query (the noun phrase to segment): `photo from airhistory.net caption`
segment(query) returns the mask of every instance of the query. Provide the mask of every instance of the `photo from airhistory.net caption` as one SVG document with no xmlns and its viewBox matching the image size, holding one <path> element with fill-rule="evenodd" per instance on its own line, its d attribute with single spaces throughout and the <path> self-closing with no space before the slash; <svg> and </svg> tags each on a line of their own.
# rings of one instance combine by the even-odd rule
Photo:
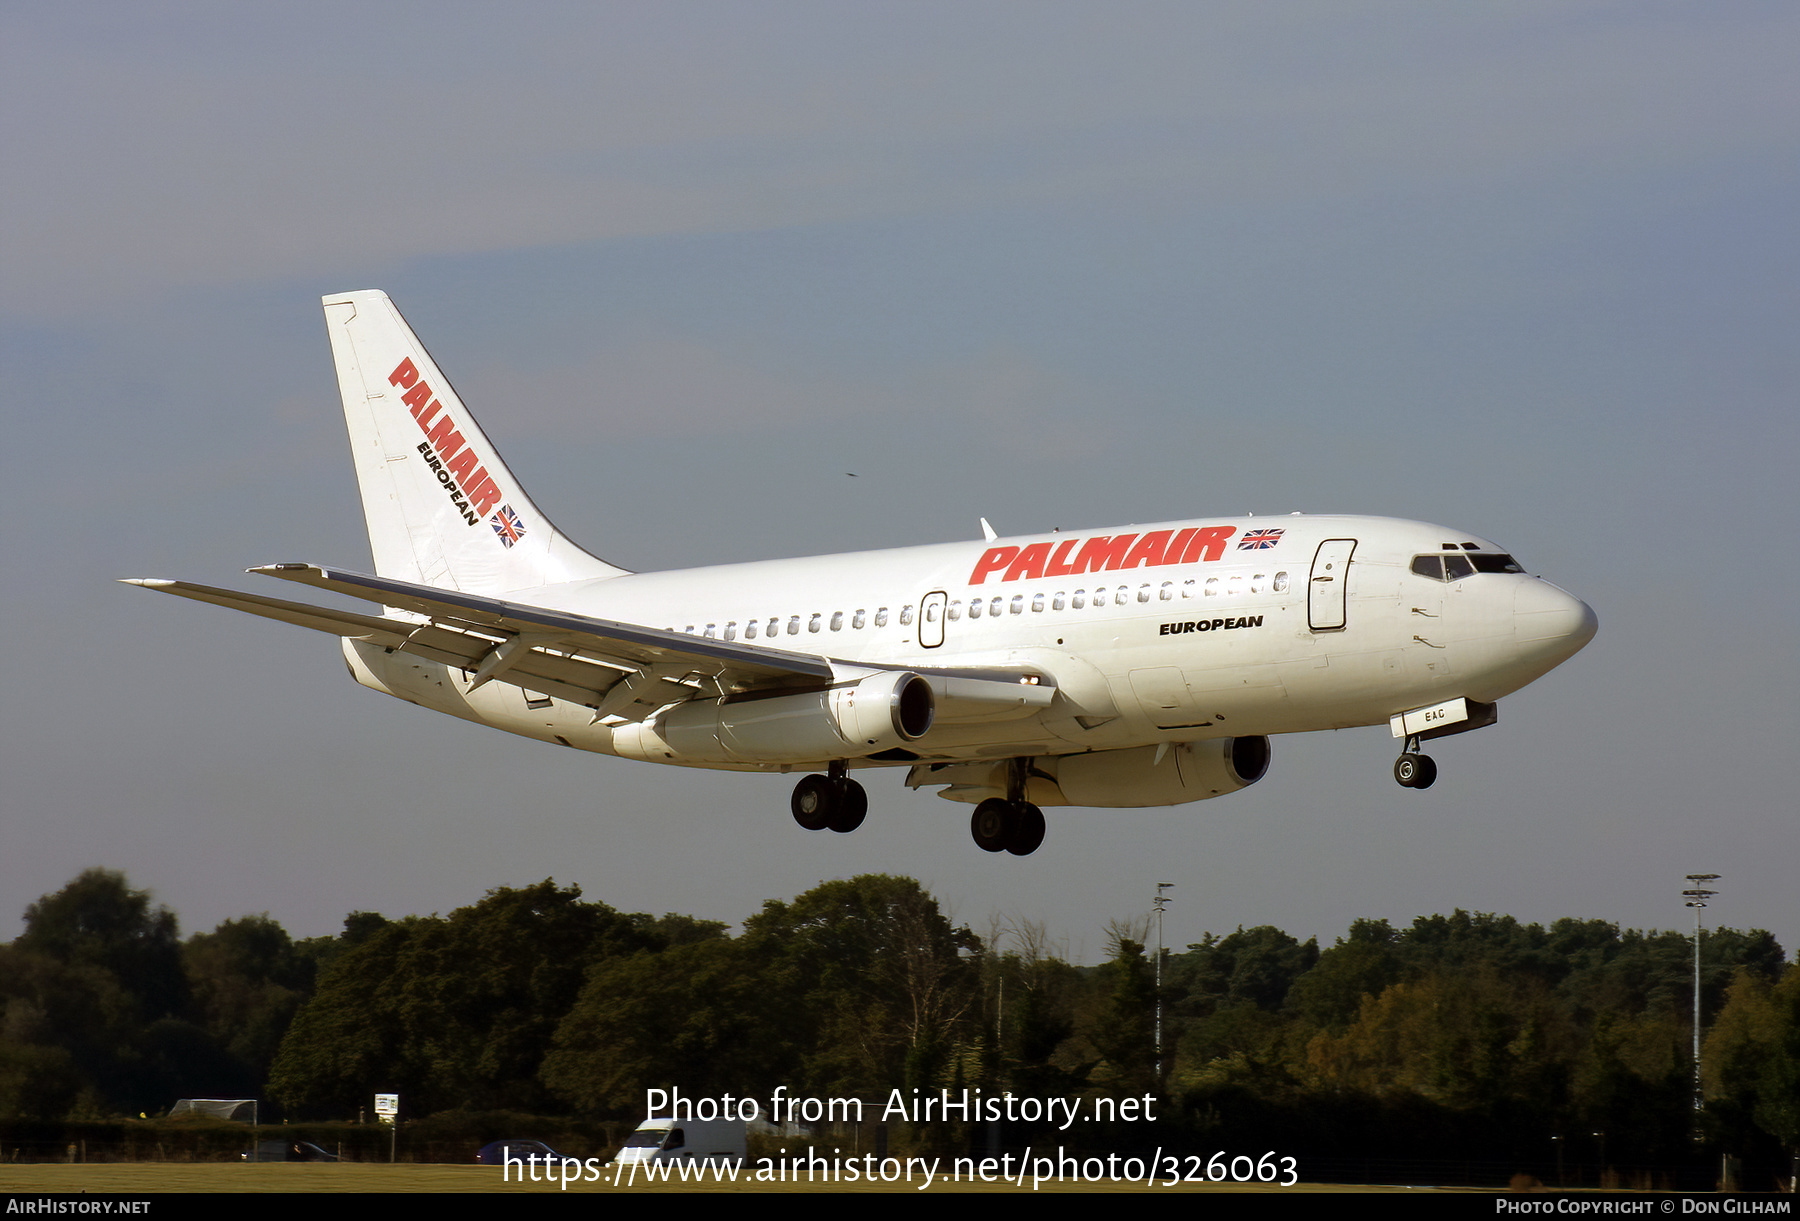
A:
<svg viewBox="0 0 1800 1221">
<path fill-rule="evenodd" d="M 503 1181 L 531 1181 L 566 1188 L 579 1183 L 631 1186 L 641 1182 L 738 1183 L 780 1185 L 825 1184 L 904 1184 L 922 1191 L 942 1182 L 1007 1183 L 1036 1190 L 1049 1181 L 1173 1187 L 1186 1183 L 1257 1182 L 1291 1187 L 1299 1181 L 1296 1159 L 1270 1151 L 1257 1155 L 1220 1151 L 1203 1155 L 1156 1149 L 1149 1154 L 1077 1153 L 1060 1146 L 987 1156 L 888 1156 L 812 1146 L 751 1159 L 738 1152 L 685 1151 L 689 1155 L 659 1160 L 654 1151 L 628 1159 L 625 1149 L 616 1161 L 528 1154 L 503 1160 Z M 1082 1123 L 1155 1123 L 1155 1096 L 1088 1100 L 985 1094 L 981 1089 L 892 1091 L 879 1109 L 860 1099 L 793 1095 L 780 1086 L 767 1102 L 744 1096 L 689 1097 L 678 1088 L 646 1090 L 645 1127 L 655 1124 L 773 1123 L 998 1123 L 1052 1124 L 1065 1133 Z"/>
</svg>

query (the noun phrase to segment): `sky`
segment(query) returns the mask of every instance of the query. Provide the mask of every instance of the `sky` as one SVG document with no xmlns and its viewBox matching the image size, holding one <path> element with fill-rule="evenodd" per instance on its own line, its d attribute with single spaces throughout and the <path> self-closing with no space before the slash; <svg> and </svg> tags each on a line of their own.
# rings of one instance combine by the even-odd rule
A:
<svg viewBox="0 0 1800 1221">
<path fill-rule="evenodd" d="M 94 865 L 122 870 L 196 931 L 265 910 L 297 937 L 333 934 L 350 910 L 430 914 L 549 877 L 620 909 L 738 921 L 830 878 L 906 873 L 980 934 L 1041 923 L 1058 952 L 1092 963 L 1169 881 L 1168 945 L 1267 923 L 1330 946 L 1354 920 L 1469 910 L 1689 929 L 1683 874 L 1721 874 L 1706 919 L 1800 944 L 1796 564 L 1755 557 L 1796 535 L 1800 305 L 1800 8 L 1783 3 L 1522 2 L 747 4 L 9 4 L 0 10 L 0 476 L 29 513 L 0 538 L 7 633 L 0 710 L 0 939 L 17 935 L 25 906 Z M 118 584 L 121 577 L 174 577 L 284 596 L 241 570 L 265 562 L 370 563 L 318 298 L 365 287 L 391 294 L 539 505 L 588 550 L 635 571 L 977 538 L 983 515 L 1004 535 L 1238 513 L 1334 512 L 1419 518 L 1493 540 L 1597 609 L 1599 636 L 1570 662 L 1503 702 L 1498 725 L 1432 745 L 1441 779 L 1426 793 L 1395 786 L 1386 727 L 1278 738 L 1265 780 L 1225 798 L 1159 810 L 1050 810 L 1046 845 L 1028 859 L 976 850 L 963 807 L 874 772 L 868 821 L 852 836 L 802 833 L 786 810 L 791 779 L 676 769 L 563 750 L 452 720 L 354 685 L 331 638 Z"/>
</svg>

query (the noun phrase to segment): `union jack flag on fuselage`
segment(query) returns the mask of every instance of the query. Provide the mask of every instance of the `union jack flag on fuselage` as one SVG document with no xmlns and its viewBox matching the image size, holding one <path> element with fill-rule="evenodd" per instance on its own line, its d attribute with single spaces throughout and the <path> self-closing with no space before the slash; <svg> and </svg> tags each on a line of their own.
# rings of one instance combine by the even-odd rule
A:
<svg viewBox="0 0 1800 1221">
<path fill-rule="evenodd" d="M 523 537 L 526 531 L 517 514 L 507 505 L 500 508 L 489 520 L 504 546 L 510 548 Z"/>
<path fill-rule="evenodd" d="M 1283 533 L 1283 529 L 1264 529 L 1248 532 L 1239 540 L 1238 549 L 1242 550 L 1265 549 L 1271 548 L 1278 543 Z"/>
</svg>

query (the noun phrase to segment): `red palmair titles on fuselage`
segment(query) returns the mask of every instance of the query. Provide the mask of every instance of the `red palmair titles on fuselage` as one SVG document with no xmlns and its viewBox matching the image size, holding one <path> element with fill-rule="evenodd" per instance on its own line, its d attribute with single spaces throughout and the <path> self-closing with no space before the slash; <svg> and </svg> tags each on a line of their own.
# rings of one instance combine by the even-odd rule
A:
<svg viewBox="0 0 1800 1221">
<path fill-rule="evenodd" d="M 983 585 L 989 576 L 1004 569 L 1000 582 L 1100 572 L 1220 560 L 1236 526 L 1213 526 L 1133 534 L 1033 543 L 1022 547 L 1007 545 L 988 548 L 974 567 L 968 584 Z"/>
</svg>

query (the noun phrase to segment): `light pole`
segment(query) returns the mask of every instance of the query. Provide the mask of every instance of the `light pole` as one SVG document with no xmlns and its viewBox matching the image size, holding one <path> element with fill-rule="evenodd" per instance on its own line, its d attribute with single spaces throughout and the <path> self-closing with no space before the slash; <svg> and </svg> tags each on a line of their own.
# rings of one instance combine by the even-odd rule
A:
<svg viewBox="0 0 1800 1221">
<path fill-rule="evenodd" d="M 1694 1133 L 1696 1141 L 1700 1138 L 1699 1114 L 1703 1108 L 1703 1099 L 1701 1069 L 1701 988 L 1700 959 L 1702 928 L 1702 911 L 1707 905 L 1706 900 L 1715 896 L 1717 892 L 1705 887 L 1718 879 L 1721 875 L 1708 873 L 1686 874 L 1690 888 L 1683 891 L 1687 907 L 1694 909 L 1695 917 L 1693 972 L 1693 1089 Z"/>
<path fill-rule="evenodd" d="M 1162 976 L 1164 952 L 1163 915 L 1167 901 L 1164 891 L 1173 887 L 1174 883 L 1158 882 L 1154 906 L 1157 923 L 1158 944 L 1157 948 L 1155 982 L 1156 996 L 1155 1023 L 1155 1080 L 1159 1094 L 1162 1087 Z"/>
</svg>

